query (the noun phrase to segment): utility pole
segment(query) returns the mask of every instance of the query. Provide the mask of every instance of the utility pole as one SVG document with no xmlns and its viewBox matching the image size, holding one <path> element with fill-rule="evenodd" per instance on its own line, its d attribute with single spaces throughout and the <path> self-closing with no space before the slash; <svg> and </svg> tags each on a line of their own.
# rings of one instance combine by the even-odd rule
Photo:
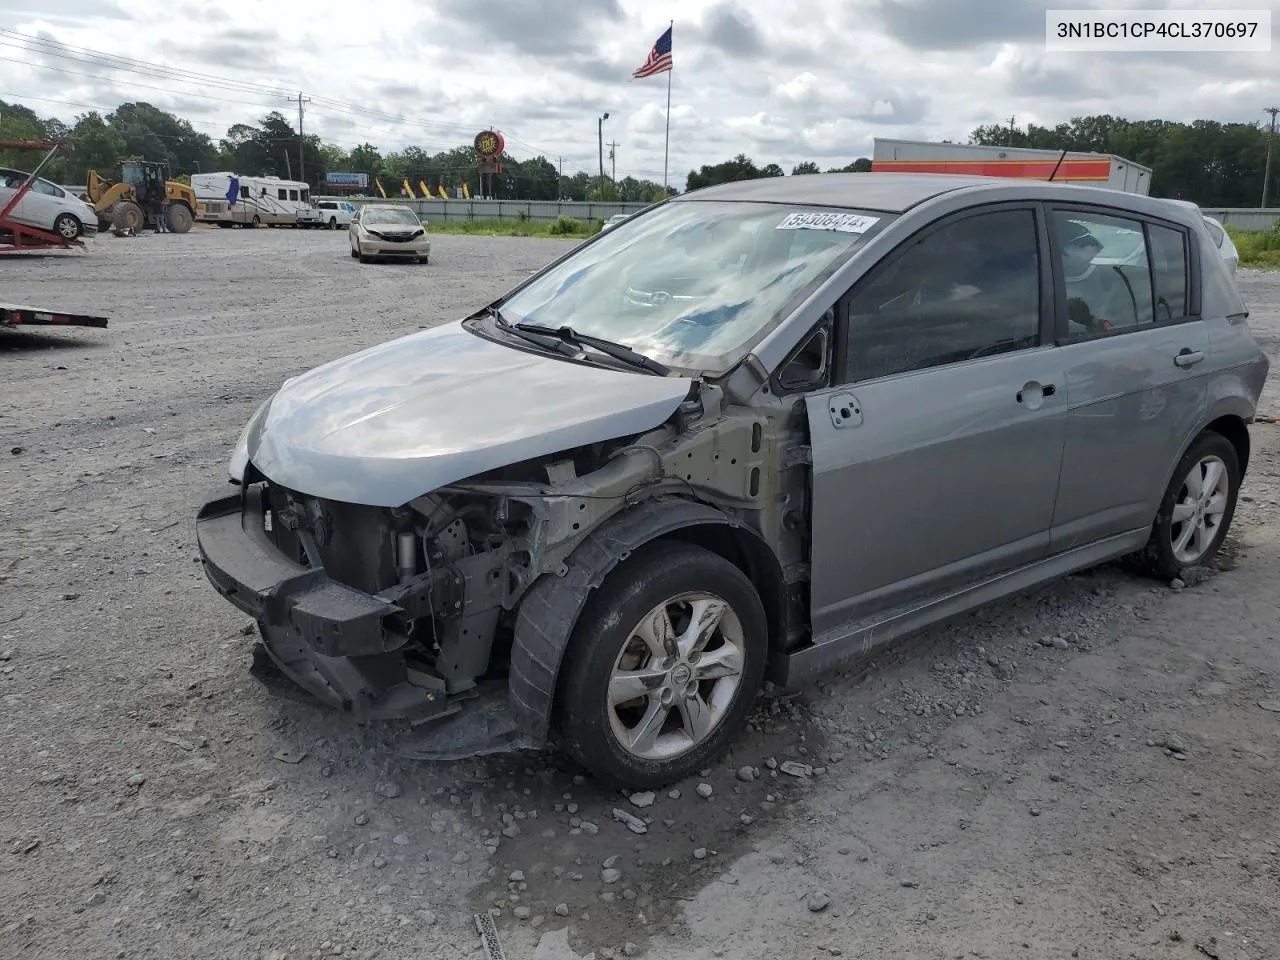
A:
<svg viewBox="0 0 1280 960">
<path fill-rule="evenodd" d="M 610 147 L 609 157 L 611 164 L 611 178 L 616 184 L 616 148 L 619 144 L 616 142 L 611 142 L 608 144 Z"/>
<path fill-rule="evenodd" d="M 300 91 L 296 98 L 287 98 L 291 103 L 296 102 L 298 106 L 299 124 L 298 136 L 299 138 L 298 146 L 299 154 L 299 181 L 305 181 L 304 154 L 304 146 L 305 142 L 303 130 L 304 104 L 311 102 L 311 98 L 307 97 L 305 99 L 303 95 Z"/>
<path fill-rule="evenodd" d="M 1007 145 L 1012 146 L 1014 132 L 1015 128 L 1016 116 L 1011 116 L 1009 122 L 1009 132 L 1007 141 Z"/>
<path fill-rule="evenodd" d="M 563 162 L 564 157 L 557 157 L 557 202 L 562 201 Z"/>
<path fill-rule="evenodd" d="M 1273 148 L 1276 130 L 1276 118 L 1280 108 L 1273 106 L 1264 108 L 1263 112 L 1271 115 L 1270 129 L 1268 134 L 1261 207 L 1266 208 L 1268 204 Z"/>
<path fill-rule="evenodd" d="M 603 194 L 604 178 L 603 134 L 602 133 L 603 122 L 609 118 L 609 113 L 607 112 L 598 118 L 598 139 L 599 161 L 599 189 Z"/>
</svg>

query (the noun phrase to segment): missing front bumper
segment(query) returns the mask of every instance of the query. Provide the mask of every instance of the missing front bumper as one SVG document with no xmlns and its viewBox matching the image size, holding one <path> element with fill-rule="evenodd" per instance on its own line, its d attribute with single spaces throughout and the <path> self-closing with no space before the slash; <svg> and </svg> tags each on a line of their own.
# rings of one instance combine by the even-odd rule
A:
<svg viewBox="0 0 1280 960">
<path fill-rule="evenodd" d="M 324 572 L 292 562 L 277 549 L 263 528 L 264 506 L 260 489 L 249 488 L 235 494 L 219 496 L 204 504 L 197 516 L 197 540 L 206 577 L 228 601 L 258 621 L 263 651 L 281 675 L 305 692 L 303 699 L 346 712 L 361 720 L 424 720 L 448 715 L 458 709 L 446 693 L 444 682 L 405 655 L 406 627 L 412 616 L 421 615 L 420 594 L 426 592 L 425 584 L 398 589 L 392 597 L 368 594 L 332 580 Z M 279 677 L 267 679 L 260 658 L 253 673 L 271 689 L 280 692 Z"/>
</svg>

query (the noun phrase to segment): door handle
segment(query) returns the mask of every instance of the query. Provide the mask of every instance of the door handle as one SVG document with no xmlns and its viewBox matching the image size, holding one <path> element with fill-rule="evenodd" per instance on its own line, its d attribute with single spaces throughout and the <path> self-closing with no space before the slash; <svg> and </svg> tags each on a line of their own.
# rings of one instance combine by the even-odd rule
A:
<svg viewBox="0 0 1280 960">
<path fill-rule="evenodd" d="M 1053 396 L 1056 392 L 1056 384 L 1040 384 L 1033 382 L 1028 382 L 1016 393 L 1016 401 L 1021 404 L 1033 399 L 1037 407 L 1040 399 Z"/>
<path fill-rule="evenodd" d="M 1194 351 L 1184 347 L 1174 358 L 1174 363 L 1180 368 L 1185 369 L 1189 368 L 1205 359 L 1205 355 L 1203 351 Z"/>
</svg>

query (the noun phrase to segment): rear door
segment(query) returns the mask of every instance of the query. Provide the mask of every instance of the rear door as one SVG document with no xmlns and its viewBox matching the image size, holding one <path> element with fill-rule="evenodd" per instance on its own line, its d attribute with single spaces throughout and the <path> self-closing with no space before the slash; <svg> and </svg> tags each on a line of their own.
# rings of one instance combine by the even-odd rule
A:
<svg viewBox="0 0 1280 960">
<path fill-rule="evenodd" d="M 1101 208 L 1055 205 L 1049 212 L 1060 323 L 1057 333 L 1065 369 L 1066 428 L 1063 465 L 1053 523 L 1052 549 L 1059 552 L 1150 526 L 1171 472 L 1205 408 L 1208 331 L 1202 319 L 1193 313 L 1189 231 L 1177 224 Z"/>
<path fill-rule="evenodd" d="M 850 292 L 837 311 L 836 385 L 806 398 L 813 459 L 811 578 L 813 627 L 817 634 L 1039 559 L 1046 555 L 1063 440 L 1062 361 L 1052 339 L 1052 285 L 1039 253 L 1046 241 L 1043 218 L 1035 205 L 998 205 L 942 220 L 905 242 Z"/>
</svg>

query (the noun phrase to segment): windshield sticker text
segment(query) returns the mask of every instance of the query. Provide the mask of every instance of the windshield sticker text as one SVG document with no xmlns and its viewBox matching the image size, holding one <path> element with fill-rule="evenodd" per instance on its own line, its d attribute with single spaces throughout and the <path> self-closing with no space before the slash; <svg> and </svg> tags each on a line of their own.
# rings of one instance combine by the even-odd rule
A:
<svg viewBox="0 0 1280 960">
<path fill-rule="evenodd" d="M 855 214 L 835 213 L 806 213 L 791 213 L 777 225 L 776 229 L 805 229 L 828 230 L 860 234 L 871 228 L 881 218 Z"/>
</svg>

